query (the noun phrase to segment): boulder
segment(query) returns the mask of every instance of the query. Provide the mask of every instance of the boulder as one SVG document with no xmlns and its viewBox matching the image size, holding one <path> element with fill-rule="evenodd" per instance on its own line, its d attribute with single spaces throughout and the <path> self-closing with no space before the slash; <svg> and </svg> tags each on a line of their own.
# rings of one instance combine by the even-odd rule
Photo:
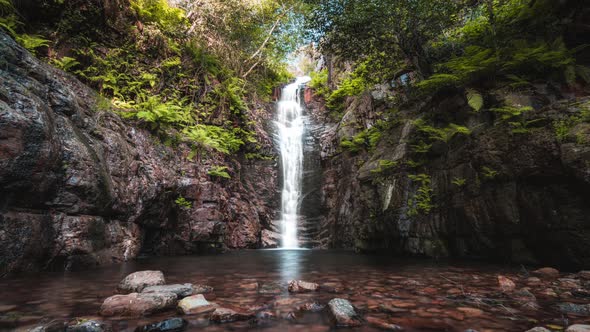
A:
<svg viewBox="0 0 590 332">
<path fill-rule="evenodd" d="M 565 303 L 561 303 L 557 305 L 557 308 L 562 312 L 568 314 L 573 314 L 583 316 L 590 316 L 590 304 L 578 304 L 566 302 Z"/>
<path fill-rule="evenodd" d="M 514 282 L 510 279 L 506 277 L 500 275 L 497 277 L 500 288 L 504 292 L 510 292 L 514 290 L 516 286 Z"/>
<path fill-rule="evenodd" d="M 210 315 L 210 321 L 218 323 L 225 323 L 239 321 L 247 320 L 254 317 L 252 314 L 240 313 L 228 308 L 216 308 L 214 312 Z"/>
<path fill-rule="evenodd" d="M 179 299 L 195 294 L 194 293 L 193 285 L 189 283 L 184 284 L 177 284 L 165 285 L 149 286 L 143 289 L 141 293 L 172 293 L 176 294 Z"/>
<path fill-rule="evenodd" d="M 551 332 L 551 331 L 543 327 L 535 327 L 533 328 L 526 331 L 527 332 Z"/>
<path fill-rule="evenodd" d="M 198 295 L 193 295 L 185 298 L 179 301 L 178 306 L 178 310 L 185 315 L 189 315 L 205 313 L 214 311 L 217 307 L 217 305 L 206 300 L 202 294 L 196 294 Z"/>
<path fill-rule="evenodd" d="M 207 294 L 213 292 L 214 288 L 210 286 L 198 284 L 194 285 L 193 286 L 193 293 L 196 294 Z"/>
<path fill-rule="evenodd" d="M 165 279 L 163 273 L 160 271 L 152 271 L 149 270 L 145 271 L 140 271 L 132 273 L 127 276 L 122 280 L 118 286 L 117 290 L 121 293 L 125 294 L 128 293 L 134 293 L 141 292 L 145 288 L 150 286 L 163 285 L 165 284 Z"/>
<path fill-rule="evenodd" d="M 184 330 L 188 324 L 184 319 L 180 318 L 171 318 L 163 321 L 142 326 L 136 328 L 134 332 L 175 332 Z"/>
<path fill-rule="evenodd" d="M 576 324 L 568 327 L 565 331 L 566 332 L 590 332 L 590 325 Z"/>
<path fill-rule="evenodd" d="M 288 291 L 292 293 L 296 293 L 313 292 L 318 290 L 319 289 L 319 285 L 315 283 L 308 282 L 299 280 L 292 280 L 291 282 L 290 280 L 288 287 Z"/>
<path fill-rule="evenodd" d="M 66 332 L 107 332 L 112 331 L 111 327 L 101 321 L 89 320 L 90 321 L 81 322 L 75 325 L 71 325 L 66 328 Z"/>
<path fill-rule="evenodd" d="M 361 325 L 361 321 L 352 304 L 347 300 L 339 298 L 336 298 L 331 300 L 328 304 L 330 314 L 337 327 L 353 327 Z"/>
<path fill-rule="evenodd" d="M 117 295 L 107 298 L 103 303 L 100 309 L 100 314 L 103 316 L 127 316 L 136 317 L 149 314 L 174 307 L 177 301 L 177 296 L 173 293 L 133 293 L 125 295 Z"/>
<path fill-rule="evenodd" d="M 557 278 L 559 275 L 559 271 L 556 269 L 549 267 L 545 267 L 543 268 L 542 268 L 532 271 L 533 274 L 543 277 L 550 278 Z"/>
</svg>

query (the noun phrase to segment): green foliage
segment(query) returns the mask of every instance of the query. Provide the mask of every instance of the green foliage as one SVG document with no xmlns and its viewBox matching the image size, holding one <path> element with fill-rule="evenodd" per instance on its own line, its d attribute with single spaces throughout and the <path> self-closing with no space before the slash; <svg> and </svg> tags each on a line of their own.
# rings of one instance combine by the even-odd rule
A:
<svg viewBox="0 0 590 332">
<path fill-rule="evenodd" d="M 432 93 L 436 92 L 441 89 L 446 88 L 459 86 L 462 82 L 458 76 L 451 74 L 445 74 L 441 73 L 433 75 L 427 79 L 420 82 L 416 84 L 417 88 L 426 93 Z"/>
<path fill-rule="evenodd" d="M 187 26 L 187 20 L 184 11 L 181 9 L 172 7 L 169 5 L 167 0 L 131 0 L 130 3 L 132 8 L 134 9 L 141 20 L 147 23 L 152 23 L 157 24 L 160 29 L 167 32 L 182 32 L 183 27 Z"/>
<path fill-rule="evenodd" d="M 482 173 L 485 179 L 491 179 L 489 180 L 496 178 L 499 174 L 499 172 L 490 168 L 491 167 L 483 166 L 482 169 Z"/>
<path fill-rule="evenodd" d="M 245 154 L 245 158 L 248 160 L 274 160 L 274 158 L 275 157 L 266 155 L 259 153 L 255 153 L 249 152 Z"/>
<path fill-rule="evenodd" d="M 328 85 L 328 69 L 324 69 L 318 72 L 312 72 L 310 76 L 311 76 L 311 81 L 307 84 L 310 88 L 314 89 L 315 93 L 320 96 L 325 98 L 330 95 L 331 91 Z"/>
<path fill-rule="evenodd" d="M 391 170 L 395 168 L 398 164 L 398 162 L 389 160 L 384 160 L 382 159 L 378 161 L 378 167 L 372 170 L 371 169 L 371 173 L 376 174 L 380 174 Z"/>
<path fill-rule="evenodd" d="M 374 126 L 370 128 L 362 131 L 350 139 L 346 137 L 342 139 L 340 143 L 340 147 L 345 150 L 355 153 L 365 149 L 367 150 L 371 150 L 375 148 L 381 138 L 382 134 L 381 130 L 378 126 Z"/>
<path fill-rule="evenodd" d="M 413 175 L 408 175 L 409 179 L 416 183 L 420 186 L 417 189 L 415 194 L 408 201 L 409 210 L 408 213 L 409 216 L 425 215 L 429 214 L 434 207 L 432 202 L 433 194 L 433 190 L 431 186 L 431 179 L 429 175 L 423 173 L 419 174 Z"/>
<path fill-rule="evenodd" d="M 529 106 L 520 107 L 514 106 L 508 106 L 507 105 L 500 107 L 496 108 L 492 108 L 491 111 L 492 111 L 499 114 L 500 115 L 500 119 L 505 121 L 520 117 L 525 113 L 533 110 L 533 108 Z"/>
<path fill-rule="evenodd" d="M 436 128 L 432 126 L 426 124 L 423 119 L 417 119 L 414 123 L 419 131 L 426 134 L 431 140 L 437 140 L 449 143 L 454 136 L 458 134 L 466 135 L 470 135 L 471 131 L 466 127 L 451 123 L 448 127 L 442 128 Z"/>
<path fill-rule="evenodd" d="M 237 137 L 233 132 L 218 126 L 197 124 L 193 126 L 186 127 L 182 132 L 189 141 L 196 144 L 201 147 L 215 150 L 219 152 L 227 154 L 234 153 L 244 144 L 244 141 Z"/>
<path fill-rule="evenodd" d="M 413 152 L 418 153 L 427 153 L 429 152 L 431 147 L 432 147 L 432 144 L 428 144 L 422 140 L 420 140 L 417 144 L 411 145 Z"/>
<path fill-rule="evenodd" d="M 208 174 L 211 176 L 215 177 L 219 177 L 227 179 L 231 179 L 231 176 L 228 174 L 226 166 L 213 166 L 209 169 Z"/>
<path fill-rule="evenodd" d="M 475 90 L 471 89 L 467 89 L 467 98 L 469 106 L 476 112 L 480 111 L 484 105 L 484 101 L 482 95 L 478 92 Z"/>
<path fill-rule="evenodd" d="M 354 72 L 350 77 L 343 79 L 340 84 L 336 90 L 332 91 L 326 99 L 326 106 L 331 109 L 336 110 L 342 109 L 343 103 L 346 97 L 359 95 L 367 89 L 367 83 L 365 79 L 361 77 L 355 76 Z"/>
<path fill-rule="evenodd" d="M 464 178 L 454 177 L 451 183 L 457 186 L 458 187 L 462 187 L 466 185 L 466 179 Z"/>
<path fill-rule="evenodd" d="M 80 62 L 78 61 L 74 58 L 66 56 L 65 56 L 60 59 L 53 59 L 51 60 L 51 64 L 60 69 L 64 71 L 70 71 L 75 67 L 80 65 Z"/>
<path fill-rule="evenodd" d="M 178 196 L 178 197 L 175 201 L 175 202 L 177 205 L 179 207 L 183 209 L 191 209 L 192 207 L 192 203 L 184 198 L 183 196 Z"/>
</svg>

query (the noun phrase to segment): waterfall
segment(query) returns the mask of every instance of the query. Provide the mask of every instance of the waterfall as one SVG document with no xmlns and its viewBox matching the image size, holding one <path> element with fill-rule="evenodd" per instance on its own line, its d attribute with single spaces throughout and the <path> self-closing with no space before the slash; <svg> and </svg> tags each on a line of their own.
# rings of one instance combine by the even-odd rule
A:
<svg viewBox="0 0 590 332">
<path fill-rule="evenodd" d="M 280 100 L 277 107 L 277 117 L 278 141 L 282 163 L 283 183 L 281 203 L 281 224 L 282 240 L 281 247 L 285 249 L 295 249 L 299 247 L 297 232 L 297 225 L 299 217 L 299 207 L 301 198 L 303 165 L 303 138 L 305 129 L 299 90 L 302 85 L 311 79 L 308 77 L 299 77 L 295 82 L 284 87 L 282 91 Z"/>
</svg>

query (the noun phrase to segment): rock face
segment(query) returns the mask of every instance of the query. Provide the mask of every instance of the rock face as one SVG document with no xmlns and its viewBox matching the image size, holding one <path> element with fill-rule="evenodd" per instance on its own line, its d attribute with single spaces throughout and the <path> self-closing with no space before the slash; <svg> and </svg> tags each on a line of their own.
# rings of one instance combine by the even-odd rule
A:
<svg viewBox="0 0 590 332">
<path fill-rule="evenodd" d="M 147 287 L 152 286 L 161 285 L 165 284 L 165 279 L 163 273 L 160 271 L 151 271 L 140 271 L 132 273 L 125 277 L 120 283 L 116 289 L 121 293 L 132 293 L 141 292 Z M 169 293 L 175 293 L 174 291 Z"/>
<path fill-rule="evenodd" d="M 133 293 L 125 295 L 115 295 L 106 299 L 101 306 L 100 313 L 103 316 L 115 316 L 136 317 L 150 314 L 174 307 L 177 302 L 176 294 L 172 293 L 149 293 L 145 294 L 141 293 Z"/>
<path fill-rule="evenodd" d="M 321 99 L 315 98 L 307 105 L 314 122 L 323 124 L 319 145 L 323 172 L 320 198 L 326 215 L 320 222 L 322 231 L 315 237 L 321 247 L 352 248 L 362 251 L 386 250 L 398 254 L 438 257 L 445 256 L 482 258 L 533 264 L 544 264 L 572 269 L 590 266 L 590 163 L 590 126 L 586 121 L 570 127 L 557 138 L 555 124 L 580 115 L 590 102 L 588 97 L 566 100 L 572 96 L 541 84 L 528 94 L 499 90 L 485 92 L 486 103 L 490 108 L 502 105 L 529 106 L 534 108 L 526 114 L 526 121 L 535 121 L 536 125 L 519 132 L 488 108 L 473 113 L 463 90 L 451 90 L 408 104 L 392 115 L 385 101 L 375 101 L 370 93 L 349 99 L 343 117 L 336 122 L 331 118 Z M 425 135 L 414 122 L 423 115 L 433 128 L 444 128 L 452 123 L 470 128 L 471 135 L 456 134 L 447 140 L 426 139 L 431 146 L 421 150 L 420 141 Z M 369 139 L 362 139 L 363 146 L 354 151 L 340 145 L 342 139 L 349 139 L 375 126 L 384 114 L 389 117 L 376 146 L 369 148 Z"/>
<path fill-rule="evenodd" d="M 72 269 L 127 260 L 143 252 L 151 254 L 184 254 L 228 248 L 255 248 L 260 246 L 262 230 L 268 229 L 275 218 L 280 195 L 277 191 L 277 165 L 273 160 L 262 161 L 234 159 L 213 153 L 193 162 L 187 157 L 191 149 L 182 145 L 173 149 L 159 142 L 158 138 L 101 106 L 94 92 L 72 77 L 34 58 L 5 34 L 0 31 L 0 62 L 2 66 L 0 87 L 0 275 L 15 271 L 35 271 L 45 268 Z M 261 105 L 247 115 L 254 122 L 258 143 L 265 155 L 276 155 L 271 138 L 265 129 L 273 114 L 271 109 Z M 232 179 L 218 180 L 207 173 L 212 165 L 227 165 Z M 181 207 L 174 201 L 181 196 L 191 205 Z"/>
</svg>

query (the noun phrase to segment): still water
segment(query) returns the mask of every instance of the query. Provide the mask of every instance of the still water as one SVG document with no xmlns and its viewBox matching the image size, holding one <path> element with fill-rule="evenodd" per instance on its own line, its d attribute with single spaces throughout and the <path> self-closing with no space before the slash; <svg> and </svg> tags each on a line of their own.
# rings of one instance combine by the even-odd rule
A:
<svg viewBox="0 0 590 332">
<path fill-rule="evenodd" d="M 301 312 L 300 308 L 303 304 L 315 302 L 324 306 L 330 299 L 338 297 L 350 300 L 367 323 L 354 331 L 379 331 L 373 321 L 381 319 L 404 327 L 406 331 L 464 331 L 470 328 L 480 331 L 524 331 L 531 327 L 590 322 L 586 317 L 565 317 L 554 308 L 555 303 L 564 299 L 542 294 L 550 286 L 549 281 L 531 282 L 523 269 L 514 267 L 419 260 L 400 260 L 382 256 L 359 255 L 348 251 L 284 250 L 233 251 L 222 255 L 177 257 L 150 257 L 127 263 L 83 272 L 50 273 L 0 280 L 0 330 L 26 329 L 40 322 L 55 319 L 95 318 L 102 301 L 113 294 L 119 281 L 131 272 L 150 269 L 164 271 L 167 283 L 185 283 L 204 284 L 214 287 L 214 292 L 205 297 L 221 306 L 252 312 L 263 309 L 274 313 L 276 318 L 271 325 L 259 326 L 249 321 L 219 325 L 209 323 L 206 316 L 186 316 L 189 331 L 325 331 L 331 329 L 331 323 L 326 310 L 316 313 Z M 137 326 L 179 315 L 173 311 L 139 319 L 110 320 L 115 331 L 133 331 Z M 322 291 L 306 294 L 289 294 L 286 285 L 291 279 L 301 279 L 325 286 Z M 498 274 L 515 280 L 517 291 L 525 289 L 536 298 L 508 295 L 498 287 Z M 583 303 L 584 299 L 573 298 L 566 301 Z"/>
</svg>

